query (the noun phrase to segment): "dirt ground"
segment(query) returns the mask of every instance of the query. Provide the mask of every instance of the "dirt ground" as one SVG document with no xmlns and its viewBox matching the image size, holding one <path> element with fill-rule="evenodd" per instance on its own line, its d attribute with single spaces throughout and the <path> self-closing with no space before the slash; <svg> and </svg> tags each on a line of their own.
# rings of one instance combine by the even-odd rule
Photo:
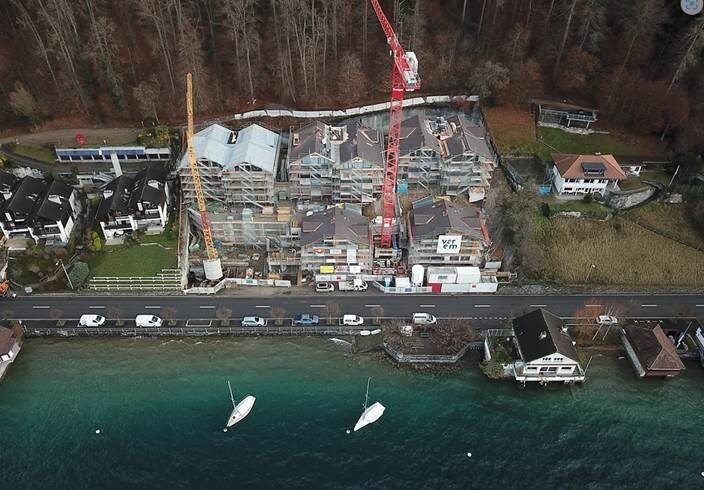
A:
<svg viewBox="0 0 704 490">
<path fill-rule="evenodd" d="M 82 134 L 86 139 L 88 145 L 101 145 L 105 144 L 118 145 L 134 142 L 141 128 L 105 128 L 97 129 L 85 128 L 83 129 L 57 129 L 42 131 L 15 136 L 6 136 L 0 139 L 0 144 L 5 143 L 15 143 L 40 146 L 43 145 L 76 145 L 75 138 L 76 134 Z"/>
</svg>

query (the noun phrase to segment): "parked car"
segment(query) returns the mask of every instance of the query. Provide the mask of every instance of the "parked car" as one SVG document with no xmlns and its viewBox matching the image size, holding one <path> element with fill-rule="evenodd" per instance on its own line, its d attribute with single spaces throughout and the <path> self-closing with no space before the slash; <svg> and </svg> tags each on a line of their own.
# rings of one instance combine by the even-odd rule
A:
<svg viewBox="0 0 704 490">
<path fill-rule="evenodd" d="M 88 327 L 97 327 L 101 326 L 105 323 L 106 319 L 104 316 L 87 314 L 88 315 L 82 315 L 79 320 L 79 326 Z"/>
<path fill-rule="evenodd" d="M 305 314 L 301 314 L 294 317 L 293 322 L 292 322 L 294 326 L 313 326 L 318 325 L 319 321 L 318 315 Z"/>
<path fill-rule="evenodd" d="M 437 320 L 435 316 L 431 314 L 427 313 L 413 313 L 413 323 L 420 325 L 430 325 L 435 324 Z"/>
<path fill-rule="evenodd" d="M 161 327 L 163 322 L 161 318 L 153 315 L 138 315 L 135 319 L 136 327 Z"/>
<path fill-rule="evenodd" d="M 364 324 L 364 318 L 360 316 L 351 314 L 345 314 L 340 320 L 340 325 L 351 326 L 359 326 Z"/>
<path fill-rule="evenodd" d="M 335 289 L 333 284 L 329 282 L 317 282 L 315 288 L 316 292 L 333 292 Z"/>
<path fill-rule="evenodd" d="M 241 325 L 244 327 L 262 327 L 267 325 L 267 320 L 263 318 L 256 316 L 245 316 L 242 320 Z"/>
<path fill-rule="evenodd" d="M 610 326 L 617 325 L 618 323 L 618 319 L 614 316 L 605 315 L 601 315 L 596 318 L 596 323 L 603 326 Z"/>
</svg>

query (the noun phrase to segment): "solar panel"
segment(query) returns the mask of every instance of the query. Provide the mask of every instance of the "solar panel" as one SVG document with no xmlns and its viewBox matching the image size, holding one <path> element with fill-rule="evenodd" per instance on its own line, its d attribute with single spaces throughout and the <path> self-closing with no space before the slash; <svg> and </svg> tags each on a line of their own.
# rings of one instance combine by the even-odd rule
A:
<svg viewBox="0 0 704 490">
<path fill-rule="evenodd" d="M 581 165 L 582 169 L 585 174 L 604 174 L 606 168 L 604 164 L 600 162 L 583 162 Z"/>
</svg>

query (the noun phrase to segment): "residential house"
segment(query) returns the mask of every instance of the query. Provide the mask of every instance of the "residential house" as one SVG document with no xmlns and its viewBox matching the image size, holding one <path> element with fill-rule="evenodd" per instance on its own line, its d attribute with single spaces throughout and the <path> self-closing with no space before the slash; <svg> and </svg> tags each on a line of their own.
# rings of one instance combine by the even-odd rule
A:
<svg viewBox="0 0 704 490">
<path fill-rule="evenodd" d="M 228 205 L 238 205 L 246 207 L 260 207 L 271 205 L 275 200 L 274 184 L 278 166 L 280 146 L 280 135 L 257 124 L 253 124 L 239 131 L 234 131 L 217 124 L 213 124 L 194 135 L 193 142 L 197 159 L 203 192 L 207 200 L 212 200 Z M 191 202 L 195 201 L 195 190 L 187 152 L 185 152 L 180 161 L 178 168 L 184 200 Z"/>
<path fill-rule="evenodd" d="M 303 218 L 301 223 L 300 246 L 301 270 L 314 274 L 347 275 L 370 274 L 372 267 L 372 238 L 368 219 L 359 213 L 341 206 L 335 206 L 321 212 L 313 213 Z"/>
<path fill-rule="evenodd" d="M 536 381 L 542 383 L 555 381 L 568 382 L 583 382 L 585 378 L 585 373 L 580 364 L 579 357 L 574 344 L 561 319 L 548 311 L 543 309 L 537 309 L 513 320 L 513 329 L 515 337 L 515 344 L 521 360 L 514 363 L 514 376 L 516 380 L 523 383 Z"/>
<path fill-rule="evenodd" d="M 490 245 L 490 238 L 481 212 L 478 208 L 450 202 L 444 199 L 434 201 L 424 200 L 414 203 L 407 219 L 408 245 L 408 265 L 419 264 L 425 266 L 439 265 L 456 266 L 483 266 L 485 253 Z"/>
<path fill-rule="evenodd" d="M 36 240 L 44 240 L 61 244 L 67 244 L 73 230 L 78 212 L 75 190 L 61 181 L 53 180 L 45 192 L 40 204 L 34 213 L 33 220 L 33 235 Z"/>
<path fill-rule="evenodd" d="M 685 368 L 676 351 L 674 343 L 666 336 L 661 325 L 644 324 L 626 324 L 619 332 L 622 341 L 628 357 L 639 377 L 664 377 L 669 378 L 676 375 Z"/>
<path fill-rule="evenodd" d="M 596 109 L 579 106 L 562 102 L 555 102 L 535 99 L 530 102 L 537 113 L 538 124 L 542 126 L 555 127 L 562 129 L 574 129 L 589 130 L 591 126 L 597 121 L 598 112 Z"/>
<path fill-rule="evenodd" d="M 9 197 L 5 197 L 2 209 L 2 218 L 0 224 L 3 234 L 7 239 L 16 238 L 30 238 L 34 239 L 32 219 L 34 210 L 42 200 L 46 185 L 43 180 L 31 177 L 24 177 L 16 186 Z"/>
<path fill-rule="evenodd" d="M 399 156 L 397 176 L 397 186 L 400 191 L 404 188 L 415 189 L 429 189 L 440 184 L 440 158 L 441 150 L 439 140 L 433 133 L 439 131 L 436 120 L 429 120 L 421 115 L 416 115 L 402 121 L 399 145 Z"/>
<path fill-rule="evenodd" d="M 587 155 L 553 154 L 553 184 L 556 194 L 560 196 L 577 196 L 598 193 L 604 196 L 608 188 L 614 188 L 618 181 L 626 178 L 626 175 L 612 155 Z"/>
<path fill-rule="evenodd" d="M 377 130 L 355 123 L 339 126 L 333 126 L 317 121 L 298 129 L 291 129 L 290 143 L 287 158 L 287 170 L 290 187 L 289 194 L 292 199 L 317 202 L 326 201 L 335 202 L 366 203 L 373 202 L 381 195 L 384 169 L 382 136 Z"/>
<path fill-rule="evenodd" d="M 17 337 L 12 329 L 0 327 L 0 380 L 11 363 L 14 362 L 21 348 L 21 338 Z"/>
<path fill-rule="evenodd" d="M 166 170 L 148 166 L 133 178 L 125 175 L 116 178 L 106 185 L 103 191 L 103 197 L 96 214 L 96 219 L 100 224 L 104 237 L 109 240 L 123 236 L 137 230 L 151 230 L 157 232 L 163 231 L 168 221 L 168 208 L 170 195 Z"/>
</svg>

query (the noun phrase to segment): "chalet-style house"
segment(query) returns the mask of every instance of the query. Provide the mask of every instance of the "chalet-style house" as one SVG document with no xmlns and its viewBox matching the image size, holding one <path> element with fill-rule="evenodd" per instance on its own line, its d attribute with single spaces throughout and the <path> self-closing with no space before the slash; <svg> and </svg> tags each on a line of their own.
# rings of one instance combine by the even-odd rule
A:
<svg viewBox="0 0 704 490">
<path fill-rule="evenodd" d="M 533 381 L 543 383 L 555 381 L 566 382 L 584 382 L 585 374 L 579 362 L 579 358 L 573 342 L 560 318 L 544 309 L 538 309 L 513 320 L 513 327 L 515 338 L 515 344 L 519 353 L 521 360 L 514 363 L 514 376 L 517 381 L 524 383 Z"/>
<path fill-rule="evenodd" d="M 62 182 L 56 180 L 49 183 L 41 179 L 27 176 L 20 179 L 0 171 L 0 191 L 2 195 L 0 202 L 0 228 L 5 238 L 31 238 L 36 242 L 42 240 L 52 244 L 66 245 L 73 230 L 78 210 L 75 190 Z"/>
<path fill-rule="evenodd" d="M 348 275 L 369 274 L 372 268 L 372 239 L 370 231 L 370 224 L 367 218 L 352 210 L 339 206 L 335 206 L 324 211 L 308 215 L 303 218 L 301 226 L 300 246 L 301 270 L 314 274 L 341 275 Z"/>
<path fill-rule="evenodd" d="M 669 378 L 676 375 L 685 368 L 676 351 L 674 344 L 666 335 L 660 325 L 644 324 L 626 324 L 619 333 L 628 357 L 636 372 L 639 377 L 662 377 Z"/>
<path fill-rule="evenodd" d="M 408 217 L 408 259 L 409 265 L 419 264 L 425 266 L 483 266 L 486 251 L 490 243 L 489 235 L 481 211 L 473 206 L 466 206 L 441 199 L 434 202 L 428 199 L 414 203 Z"/>
<path fill-rule="evenodd" d="M 612 155 L 587 155 L 553 154 L 553 185 L 556 194 L 560 196 L 580 196 L 597 193 L 604 195 L 609 187 L 613 188 L 618 181 L 626 178 L 626 174 Z"/>
<path fill-rule="evenodd" d="M 168 219 L 169 191 L 165 170 L 153 167 L 146 167 L 133 178 L 125 175 L 119 176 L 106 185 L 103 191 L 103 197 L 96 214 L 96 221 L 100 223 L 101 229 L 106 240 L 118 238 L 137 230 L 163 231 Z"/>
</svg>

